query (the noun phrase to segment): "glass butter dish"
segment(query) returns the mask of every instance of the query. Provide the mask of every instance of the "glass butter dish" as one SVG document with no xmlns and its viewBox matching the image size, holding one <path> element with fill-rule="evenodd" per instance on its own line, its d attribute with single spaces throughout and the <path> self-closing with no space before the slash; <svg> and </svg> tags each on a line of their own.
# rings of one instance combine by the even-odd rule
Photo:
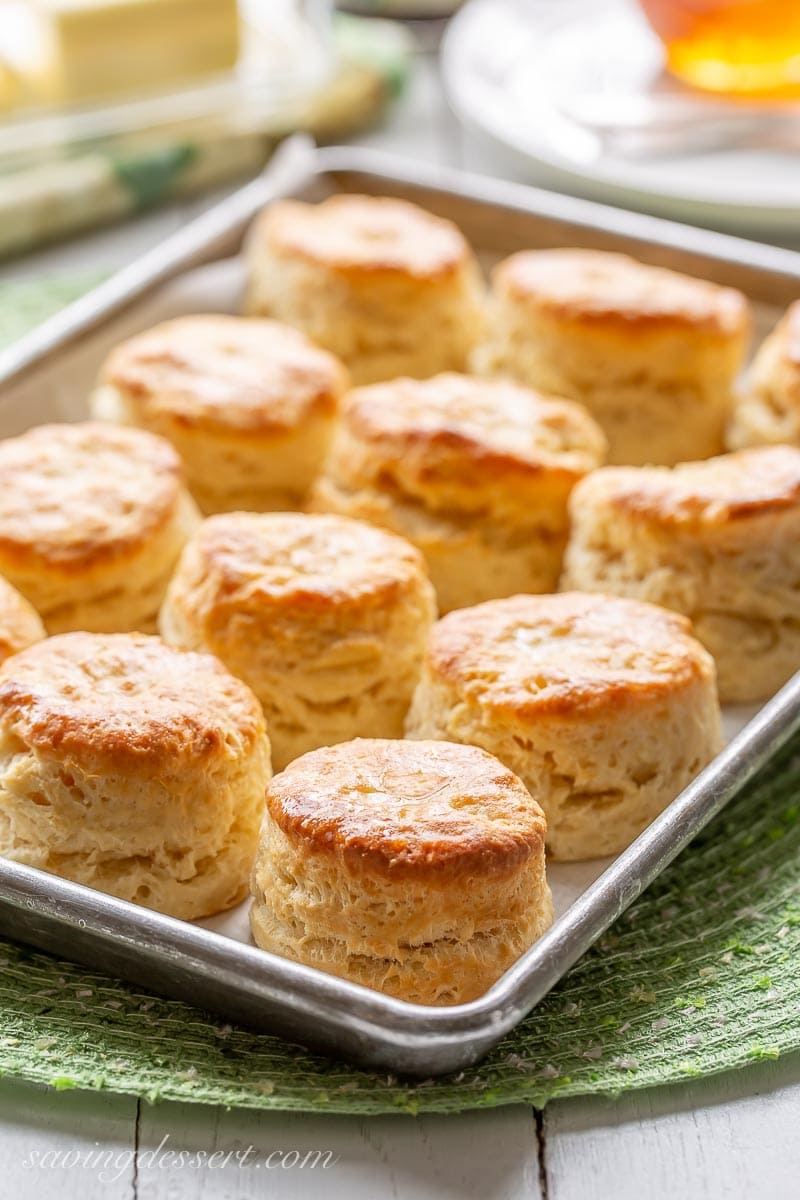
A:
<svg viewBox="0 0 800 1200">
<path fill-rule="evenodd" d="M 0 172 L 7 172 L 112 143 L 132 147 L 187 138 L 239 138 L 268 129 L 272 124 L 291 124 L 292 116 L 328 78 L 332 68 L 329 0 L 152 0 L 0 0 Z"/>
</svg>

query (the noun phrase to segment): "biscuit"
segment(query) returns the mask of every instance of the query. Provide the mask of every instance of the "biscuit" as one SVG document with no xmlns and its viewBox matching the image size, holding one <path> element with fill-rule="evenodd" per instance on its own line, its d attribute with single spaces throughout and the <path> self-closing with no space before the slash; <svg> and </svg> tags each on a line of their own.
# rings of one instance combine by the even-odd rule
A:
<svg viewBox="0 0 800 1200">
<path fill-rule="evenodd" d="M 707 457 L 721 451 L 735 378 L 743 363 L 749 331 L 748 303 L 739 291 L 645 264 L 623 255 L 587 250 L 561 249 L 523 252 L 511 256 L 495 268 L 487 339 L 474 355 L 473 366 L 479 373 L 508 375 L 525 384 L 582 402 L 602 427 L 609 441 L 609 462 L 617 464 L 668 463 Z"/>
<path fill-rule="evenodd" d="M 244 897 L 256 848 L 270 768 L 269 745 L 259 704 L 250 691 L 210 656 L 185 654 L 145 635 L 68 633 L 48 639 L 6 660 L 0 669 L 0 855 L 179 918 L 194 919 L 229 908 Z"/>
<path fill-rule="evenodd" d="M 696 635 L 716 659 L 720 697 L 723 702 L 751 702 L 769 697 L 800 667 L 800 449 L 777 446 L 751 449 L 673 468 L 603 468 L 578 485 L 571 500 L 572 532 L 565 559 L 563 587 L 635 597 L 679 611 L 691 619 Z"/>
<path fill-rule="evenodd" d="M 107 357 L 90 404 L 95 417 L 141 427 L 169 439 L 183 460 L 189 488 L 204 513 L 242 509 L 262 511 L 302 508 L 309 485 L 319 470 L 332 435 L 339 399 L 348 383 L 345 370 L 333 356 L 315 346 L 301 332 L 272 321 L 203 314 L 173 319 L 121 344 Z"/>
<path fill-rule="evenodd" d="M 422 676 L 407 717 L 407 736 L 420 739 L 439 738 L 482 746 L 517 774 L 546 812 L 548 850 L 555 860 L 580 860 L 615 854 L 632 842 L 714 756 L 722 744 L 713 660 L 691 634 L 687 619 L 652 605 L 606 596 L 569 593 L 550 596 L 516 596 L 453 612 L 435 624 L 430 636 Z"/>
<path fill-rule="evenodd" d="M 762 444 L 800 444 L 800 301 L 796 301 L 787 311 L 772 333 L 764 340 L 753 361 L 745 388 L 736 399 L 727 437 L 728 448 L 734 450 Z"/>
<path fill-rule="evenodd" d="M 464 1003 L 485 992 L 550 925 L 554 913 L 544 863 L 545 820 L 541 810 L 516 776 L 480 749 L 437 742 L 358 740 L 306 754 L 273 780 L 267 791 L 267 811 L 252 881 L 251 925 L 256 944 L 270 951 L 413 1003 L 439 1005 Z"/>
<path fill-rule="evenodd" d="M 285 200 L 267 208 L 252 230 L 247 249 L 249 272 L 248 312 L 282 320 L 301 329 L 345 363 L 357 385 L 404 375 L 424 377 L 446 370 L 462 370 L 479 335 L 482 321 L 483 287 L 476 261 L 462 234 L 452 222 L 437 217 L 404 200 L 340 194 L 315 205 Z"/>
<path fill-rule="evenodd" d="M 568 533 L 567 500 L 573 485 L 603 460 L 606 439 L 587 413 L 574 403 L 542 396 L 512 383 L 444 374 L 425 381 L 401 379 L 352 391 L 343 405 L 341 423 L 323 474 L 312 489 L 310 507 L 372 521 L 408 538 L 424 554 L 441 612 L 520 591 L 538 592 L 555 590 Z"/>
<path fill-rule="evenodd" d="M 179 458 L 167 441 L 142 431 L 88 422 L 74 425 L 45 425 L 0 443 L 0 572 L 30 601 L 51 634 L 78 629 L 101 632 L 153 631 L 162 597 L 183 544 L 200 520 L 195 505 L 185 488 Z"/>
<path fill-rule="evenodd" d="M 0 576 L 0 663 L 10 656 L 44 638 L 46 633 L 40 617 L 26 599 L 4 579 Z"/>
<path fill-rule="evenodd" d="M 160 618 L 161 634 L 174 645 L 213 652 L 254 690 L 265 710 L 276 770 L 307 750 L 359 736 L 398 737 L 418 674 L 425 637 L 435 614 L 434 594 L 419 553 L 404 540 L 360 522 L 324 515 L 239 513 L 210 517 L 186 548 L 170 586 Z"/>
</svg>

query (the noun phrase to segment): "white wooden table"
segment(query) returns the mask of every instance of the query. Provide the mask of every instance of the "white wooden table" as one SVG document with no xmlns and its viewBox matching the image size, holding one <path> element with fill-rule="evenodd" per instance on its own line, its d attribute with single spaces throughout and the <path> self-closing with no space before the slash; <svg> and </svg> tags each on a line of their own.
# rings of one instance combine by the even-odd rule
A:
<svg viewBox="0 0 800 1200">
<path fill-rule="evenodd" d="M 796 1200 L 800 1194 L 800 1054 L 711 1080 L 628 1095 L 619 1100 L 556 1101 L 540 1114 L 525 1105 L 455 1116 L 361 1118 L 250 1112 L 171 1103 L 151 1106 L 134 1098 L 50 1090 L 10 1080 L 0 1080 L 0 1196 L 21 1200 L 57 1195 L 64 1200 L 178 1200 L 270 1197 L 279 1200 L 381 1200 L 537 1200 L 723 1200 L 761 1195 L 767 1200 Z M 360 140 L 402 154 L 459 164 L 480 171 L 496 172 L 501 159 L 458 128 L 442 99 L 432 64 L 422 60 L 410 91 L 385 128 Z M 208 199 L 160 212 L 2 268 L 0 279 L 123 263 L 167 235 L 208 203 Z"/>
</svg>

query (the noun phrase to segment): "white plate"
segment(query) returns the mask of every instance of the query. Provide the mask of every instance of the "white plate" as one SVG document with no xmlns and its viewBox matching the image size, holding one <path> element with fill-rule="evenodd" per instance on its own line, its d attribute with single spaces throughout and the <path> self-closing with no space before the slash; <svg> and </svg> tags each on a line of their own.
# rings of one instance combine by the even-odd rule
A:
<svg viewBox="0 0 800 1200">
<path fill-rule="evenodd" d="M 590 111 L 594 102 L 624 106 L 666 97 L 695 98 L 700 123 L 719 103 L 683 88 L 664 73 L 662 48 L 632 0 L 471 0 L 450 24 L 442 51 L 442 72 L 450 101 L 461 119 L 493 137 L 541 182 L 544 167 L 546 184 L 607 201 L 709 226 L 757 233 L 774 238 L 800 236 L 800 139 L 796 150 L 728 148 L 705 153 L 630 158 L 606 152 L 599 137 L 571 116 L 579 108 Z"/>
</svg>

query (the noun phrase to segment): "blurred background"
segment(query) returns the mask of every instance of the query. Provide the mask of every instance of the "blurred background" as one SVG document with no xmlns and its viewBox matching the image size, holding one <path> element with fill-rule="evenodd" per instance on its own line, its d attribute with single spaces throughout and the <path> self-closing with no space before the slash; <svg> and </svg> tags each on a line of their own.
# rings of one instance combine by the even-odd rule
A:
<svg viewBox="0 0 800 1200">
<path fill-rule="evenodd" d="M 465 0 L 153 0 L 0 0 L 0 286 L 0 339 L 7 341 L 24 325 L 150 246 L 261 169 L 280 140 L 298 128 L 323 142 L 349 141 L 558 190 L 789 245 L 800 245 L 800 2 L 796 0 Z M 51 282 L 28 295 L 19 283 L 45 274 Z"/>
</svg>

